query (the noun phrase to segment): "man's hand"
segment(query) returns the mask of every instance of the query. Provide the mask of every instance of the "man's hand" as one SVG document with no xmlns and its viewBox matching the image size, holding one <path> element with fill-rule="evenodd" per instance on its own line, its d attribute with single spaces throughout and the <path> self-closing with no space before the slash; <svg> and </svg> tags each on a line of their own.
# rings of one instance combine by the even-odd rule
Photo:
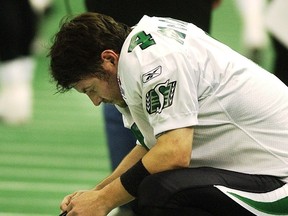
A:
<svg viewBox="0 0 288 216">
<path fill-rule="evenodd" d="M 120 178 L 117 178 L 109 184 L 100 190 L 96 190 L 94 189 L 86 191 L 79 191 L 65 197 L 62 202 L 60 207 L 63 212 L 67 211 L 67 216 L 105 216 L 113 209 L 119 206 L 127 203 L 133 200 L 135 198 L 129 194 L 124 188 L 121 183 Z"/>
<path fill-rule="evenodd" d="M 65 197 L 61 205 L 62 212 L 63 211 L 67 211 L 67 216 L 96 216 L 94 215 L 101 216 L 105 216 L 109 213 L 110 209 L 108 209 L 106 205 L 105 200 L 102 199 L 99 191 L 91 190 L 87 191 L 76 192 L 73 194 Z"/>
<path fill-rule="evenodd" d="M 77 191 L 72 194 L 68 195 L 65 197 L 64 198 L 61 203 L 60 208 L 62 212 L 66 212 L 69 204 L 70 204 L 71 200 L 76 198 L 86 191 L 88 190 L 80 190 L 82 191 Z"/>
</svg>

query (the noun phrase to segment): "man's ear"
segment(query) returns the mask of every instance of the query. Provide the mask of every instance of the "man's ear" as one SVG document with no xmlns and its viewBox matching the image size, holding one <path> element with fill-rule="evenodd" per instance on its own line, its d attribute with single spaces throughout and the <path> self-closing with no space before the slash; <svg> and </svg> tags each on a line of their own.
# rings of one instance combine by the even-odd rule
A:
<svg viewBox="0 0 288 216">
<path fill-rule="evenodd" d="M 117 65 L 118 61 L 119 55 L 112 50 L 104 50 L 101 54 L 101 59 L 104 61 L 108 61 L 115 65 L 116 63 Z"/>
</svg>

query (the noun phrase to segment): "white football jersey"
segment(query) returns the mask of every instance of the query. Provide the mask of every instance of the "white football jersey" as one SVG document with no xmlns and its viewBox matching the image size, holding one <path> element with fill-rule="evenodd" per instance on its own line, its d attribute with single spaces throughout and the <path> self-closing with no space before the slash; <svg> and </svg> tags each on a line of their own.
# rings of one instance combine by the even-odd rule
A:
<svg viewBox="0 0 288 216">
<path fill-rule="evenodd" d="M 155 144 L 157 135 L 170 130 L 192 126 L 194 130 L 194 136 L 190 167 L 208 166 L 253 174 L 265 174 L 279 176 L 288 182 L 288 88 L 276 77 L 258 66 L 251 61 L 209 36 L 203 31 L 192 24 L 168 18 L 161 18 L 144 16 L 127 38 L 121 50 L 118 68 L 118 78 L 123 97 L 129 108 L 124 109 L 118 108 L 124 116 L 125 125 L 130 128 L 136 124 L 144 137 L 138 140 L 151 149 Z"/>
</svg>

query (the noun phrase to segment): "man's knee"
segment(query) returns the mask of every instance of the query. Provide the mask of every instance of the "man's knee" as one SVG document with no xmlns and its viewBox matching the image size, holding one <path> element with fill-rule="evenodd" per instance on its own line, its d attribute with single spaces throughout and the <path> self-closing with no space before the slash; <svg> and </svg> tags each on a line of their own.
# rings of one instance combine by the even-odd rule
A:
<svg viewBox="0 0 288 216">
<path fill-rule="evenodd" d="M 138 192 L 139 198 L 138 196 L 139 202 L 139 206 L 163 206 L 168 201 L 170 196 L 172 192 L 171 185 L 167 182 L 167 178 L 165 181 L 165 173 L 164 175 L 161 173 L 157 173 L 159 174 L 154 174 L 149 176 L 144 179 L 139 188 Z"/>
<path fill-rule="evenodd" d="M 185 193 L 185 189 L 178 186 L 181 185 L 181 180 L 183 177 L 180 172 L 168 171 L 165 172 L 151 175 L 145 178 L 141 184 L 138 193 L 138 201 L 139 211 L 141 216 L 157 216 L 161 215 L 170 216 L 195 216 L 199 215 L 204 216 L 213 216 L 210 213 L 195 206 L 189 206 L 191 199 L 186 199 Z M 180 181 L 176 183 L 178 178 Z"/>
</svg>

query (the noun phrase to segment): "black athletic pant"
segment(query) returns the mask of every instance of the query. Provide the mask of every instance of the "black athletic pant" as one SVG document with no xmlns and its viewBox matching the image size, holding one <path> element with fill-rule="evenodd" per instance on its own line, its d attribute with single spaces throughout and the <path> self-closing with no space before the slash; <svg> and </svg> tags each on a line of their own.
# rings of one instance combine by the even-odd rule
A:
<svg viewBox="0 0 288 216">
<path fill-rule="evenodd" d="M 274 67 L 273 71 L 276 76 L 283 82 L 288 86 L 288 63 L 287 65 L 288 57 L 288 48 L 283 45 L 279 40 L 272 36 L 271 35 L 272 41 L 272 42 L 275 52 Z"/>
<path fill-rule="evenodd" d="M 168 171 L 152 175 L 144 179 L 140 186 L 138 199 L 139 205 L 139 211 L 136 215 L 147 216 L 232 216 L 250 216 L 255 215 L 244 208 L 221 191 L 216 186 L 223 186 L 228 188 L 251 193 L 265 193 L 270 192 L 285 185 L 283 182 L 274 177 L 259 175 L 250 175 L 213 168 L 203 167 L 201 168 L 193 168 Z M 285 211 L 288 215 L 288 199 L 287 204 L 284 210 L 276 209 L 276 211 Z"/>
<path fill-rule="evenodd" d="M 130 26 L 137 24 L 144 15 L 166 17 L 170 17 L 192 23 L 198 26 L 204 30 L 204 31 L 209 32 L 210 27 L 211 15 L 213 0 L 178 0 L 180 1 L 172 0 L 85 0 L 86 7 L 89 11 L 96 12 L 108 15 L 112 17 L 117 21 L 124 23 Z"/>
<path fill-rule="evenodd" d="M 22 56 L 26 56 L 31 54 L 31 45 L 37 30 L 37 17 L 30 5 L 28 0 L 1 0 L 0 7 L 0 61 L 12 60 Z"/>
</svg>

